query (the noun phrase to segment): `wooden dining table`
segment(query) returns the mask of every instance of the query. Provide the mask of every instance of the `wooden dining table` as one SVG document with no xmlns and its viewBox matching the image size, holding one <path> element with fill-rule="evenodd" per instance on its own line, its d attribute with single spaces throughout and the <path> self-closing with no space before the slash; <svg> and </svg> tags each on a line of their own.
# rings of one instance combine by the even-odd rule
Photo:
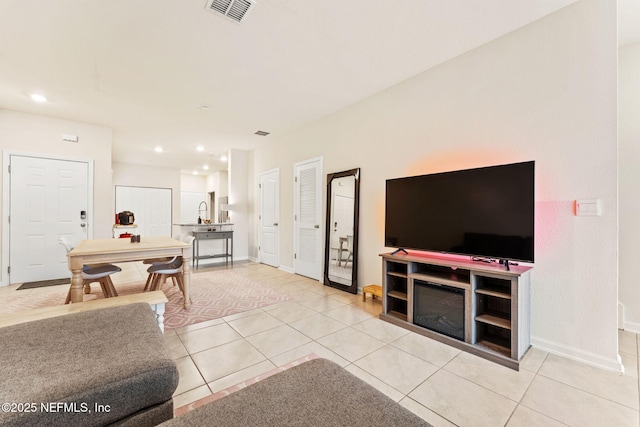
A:
<svg viewBox="0 0 640 427">
<path fill-rule="evenodd" d="M 70 295 L 72 303 L 83 302 L 83 284 L 82 273 L 83 265 L 92 264 L 129 262 L 134 261 L 142 261 L 150 259 L 179 256 L 183 258 L 182 269 L 183 267 L 184 286 L 183 293 L 185 310 L 190 304 L 190 280 L 192 252 L 192 245 L 169 237 L 141 237 L 140 242 L 132 243 L 130 239 L 116 238 L 82 240 L 73 250 L 68 252 L 68 264 L 71 275 Z"/>
</svg>

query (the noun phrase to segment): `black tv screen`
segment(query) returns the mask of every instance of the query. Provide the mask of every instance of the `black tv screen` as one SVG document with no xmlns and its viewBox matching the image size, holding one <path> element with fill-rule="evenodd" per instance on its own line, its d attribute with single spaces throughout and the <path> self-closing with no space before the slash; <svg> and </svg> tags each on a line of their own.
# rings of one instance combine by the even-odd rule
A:
<svg viewBox="0 0 640 427">
<path fill-rule="evenodd" d="M 534 161 L 386 180 L 385 246 L 390 247 L 530 262 L 534 262 Z"/>
</svg>

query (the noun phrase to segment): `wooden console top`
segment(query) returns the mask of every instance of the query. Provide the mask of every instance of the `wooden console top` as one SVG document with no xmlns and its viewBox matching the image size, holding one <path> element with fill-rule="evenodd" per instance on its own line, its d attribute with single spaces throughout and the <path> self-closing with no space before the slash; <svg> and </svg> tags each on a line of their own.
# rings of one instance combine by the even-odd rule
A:
<svg viewBox="0 0 640 427">
<path fill-rule="evenodd" d="M 465 269 L 479 272 L 492 273 L 508 276 L 520 276 L 533 268 L 532 266 L 518 265 L 510 265 L 509 270 L 506 269 L 505 266 L 496 262 L 492 263 L 488 263 L 480 261 L 474 261 L 470 259 L 465 259 L 444 255 L 413 251 L 407 251 L 408 255 L 401 252 L 395 254 L 389 253 L 380 254 L 381 257 L 397 261 L 424 263 Z"/>
</svg>

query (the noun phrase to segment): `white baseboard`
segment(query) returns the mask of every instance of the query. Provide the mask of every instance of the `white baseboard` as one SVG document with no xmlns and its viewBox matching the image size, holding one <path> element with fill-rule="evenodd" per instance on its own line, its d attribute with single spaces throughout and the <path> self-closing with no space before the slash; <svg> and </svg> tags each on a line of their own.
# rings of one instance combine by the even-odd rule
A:
<svg viewBox="0 0 640 427">
<path fill-rule="evenodd" d="M 635 333 L 640 334 L 640 323 L 627 321 L 624 321 L 622 327 L 623 330 L 626 331 Z"/>
<path fill-rule="evenodd" d="M 259 263 L 259 262 L 258 258 L 252 257 L 248 257 L 248 260 L 254 262 Z"/>
<path fill-rule="evenodd" d="M 292 268 L 284 266 L 279 266 L 278 269 L 285 272 L 292 274 L 294 274 L 294 270 Z"/>
<path fill-rule="evenodd" d="M 531 339 L 531 345 L 541 350 L 577 361 L 601 368 L 617 372 L 624 372 L 624 367 L 619 355 L 615 358 L 604 358 L 600 355 L 588 352 L 532 336 Z"/>
<path fill-rule="evenodd" d="M 636 322 L 632 322 L 625 319 L 626 317 L 626 307 L 622 303 L 618 302 L 618 328 L 633 333 L 640 334 L 640 323 Z"/>
</svg>

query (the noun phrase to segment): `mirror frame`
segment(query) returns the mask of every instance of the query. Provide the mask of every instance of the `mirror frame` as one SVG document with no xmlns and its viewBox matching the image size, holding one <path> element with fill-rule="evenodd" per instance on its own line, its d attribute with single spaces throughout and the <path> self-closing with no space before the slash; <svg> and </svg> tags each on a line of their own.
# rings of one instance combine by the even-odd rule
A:
<svg viewBox="0 0 640 427">
<path fill-rule="evenodd" d="M 354 294 L 358 294 L 358 282 L 357 277 L 358 255 L 359 207 L 360 179 L 360 168 L 356 168 L 345 171 L 327 174 L 327 194 L 326 217 L 325 244 L 324 277 L 324 285 L 339 289 Z M 331 230 L 332 188 L 333 180 L 340 178 L 350 176 L 355 176 L 354 189 L 354 214 L 353 243 L 352 272 L 351 285 L 347 285 L 337 282 L 331 280 L 329 276 L 329 264 L 331 248 Z"/>
</svg>

